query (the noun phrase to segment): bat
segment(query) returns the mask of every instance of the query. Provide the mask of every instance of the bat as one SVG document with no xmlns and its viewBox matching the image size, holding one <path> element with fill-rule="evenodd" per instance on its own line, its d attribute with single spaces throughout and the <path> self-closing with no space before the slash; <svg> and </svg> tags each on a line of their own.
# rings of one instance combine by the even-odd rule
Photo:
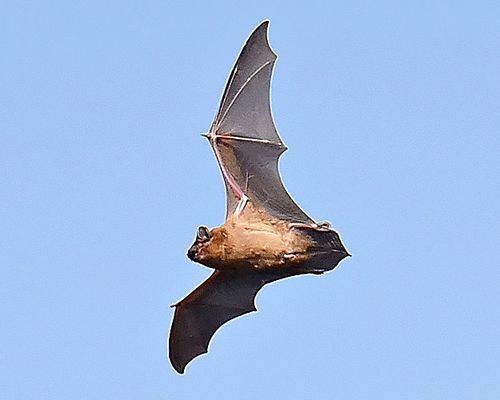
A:
<svg viewBox="0 0 500 400">
<path fill-rule="evenodd" d="M 268 283 L 300 274 L 321 274 L 335 268 L 341 260 L 350 255 L 342 243 L 338 233 L 331 228 L 329 223 L 316 223 L 294 202 L 283 185 L 278 168 L 279 158 L 286 149 L 275 127 L 270 106 L 270 84 L 276 56 L 268 43 L 267 34 L 269 22 L 265 20 L 253 31 L 243 48 L 230 75 L 214 120 L 206 136 L 217 159 L 226 188 L 226 217 L 224 225 L 211 229 L 200 225 L 195 240 L 187 254 L 190 259 L 213 269 L 212 275 L 186 297 L 173 306 L 175 310 L 169 338 L 169 358 L 174 369 L 181 374 L 192 359 L 208 351 L 209 342 L 216 331 L 225 323 L 237 317 L 256 310 L 255 298 L 260 289 Z"/>
</svg>

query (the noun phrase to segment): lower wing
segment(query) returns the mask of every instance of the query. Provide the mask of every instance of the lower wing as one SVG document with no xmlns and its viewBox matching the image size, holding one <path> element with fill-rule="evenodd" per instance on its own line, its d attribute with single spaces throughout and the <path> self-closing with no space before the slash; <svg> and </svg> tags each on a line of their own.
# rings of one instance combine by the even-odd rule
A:
<svg viewBox="0 0 500 400">
<path fill-rule="evenodd" d="M 196 357 L 207 352 L 209 343 L 215 332 L 225 323 L 237 317 L 256 310 L 255 303 L 255 296 L 264 285 L 273 281 L 297 274 L 300 272 L 264 271 L 259 272 L 253 271 L 238 272 L 234 271 L 216 271 L 204 282 L 185 298 L 175 305 L 175 313 L 171 328 L 169 342 L 169 359 L 177 372 L 183 373 L 187 364 Z"/>
</svg>

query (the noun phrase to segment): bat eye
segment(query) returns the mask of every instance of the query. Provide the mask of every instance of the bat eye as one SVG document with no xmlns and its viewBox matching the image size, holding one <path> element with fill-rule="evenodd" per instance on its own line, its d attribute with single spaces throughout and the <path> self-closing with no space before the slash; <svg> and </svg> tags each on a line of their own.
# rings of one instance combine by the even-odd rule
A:
<svg viewBox="0 0 500 400">
<path fill-rule="evenodd" d="M 210 232 L 208 228 L 204 226 L 200 226 L 198 229 L 197 236 L 197 240 L 200 241 L 204 242 L 210 240 L 211 234 L 210 236 Z"/>
</svg>

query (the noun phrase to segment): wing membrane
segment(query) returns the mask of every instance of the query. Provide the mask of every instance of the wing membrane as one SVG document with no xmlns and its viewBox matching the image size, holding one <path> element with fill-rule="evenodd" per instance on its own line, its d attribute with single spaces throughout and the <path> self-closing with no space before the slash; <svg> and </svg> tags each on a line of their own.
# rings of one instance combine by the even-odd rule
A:
<svg viewBox="0 0 500 400">
<path fill-rule="evenodd" d="M 183 373 L 186 366 L 192 359 L 207 352 L 209 343 L 215 332 L 225 323 L 237 317 L 256 310 L 254 301 L 257 293 L 267 283 L 300 273 L 299 271 L 264 271 L 260 272 L 250 271 L 243 272 L 223 271 L 216 271 L 203 283 L 185 298 L 175 305 L 175 312 L 169 339 L 169 358 L 177 372 Z"/>
<path fill-rule="evenodd" d="M 246 43 L 231 73 L 220 104 L 220 108 L 212 125 L 211 130 L 212 137 L 211 142 L 223 173 L 230 174 L 230 177 L 255 206 L 260 207 L 275 217 L 293 222 L 313 222 L 292 199 L 283 185 L 279 172 L 279 158 L 286 149 L 276 129 L 272 116 L 270 104 L 270 85 L 274 64 L 277 57 L 270 47 L 267 38 L 268 21 L 256 28 Z M 227 195 L 227 211 L 226 218 L 233 214 L 239 200 L 227 177 L 224 175 Z"/>
</svg>

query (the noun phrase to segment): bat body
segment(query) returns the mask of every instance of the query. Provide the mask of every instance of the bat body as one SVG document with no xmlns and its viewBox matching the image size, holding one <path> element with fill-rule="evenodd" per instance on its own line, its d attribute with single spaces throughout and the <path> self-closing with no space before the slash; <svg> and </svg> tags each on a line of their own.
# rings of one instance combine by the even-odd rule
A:
<svg viewBox="0 0 500 400">
<path fill-rule="evenodd" d="M 227 196 L 226 221 L 222 226 L 211 229 L 201 226 L 198 230 L 196 238 L 188 253 L 190 259 L 214 269 L 209 278 L 185 298 L 176 304 L 169 340 L 169 358 L 177 372 L 183 373 L 186 366 L 193 358 L 208 351 L 208 344 L 215 331 L 226 322 L 236 317 L 256 310 L 254 302 L 256 294 L 265 284 L 291 276 L 310 273 L 319 274 L 333 269 L 341 260 L 349 255 L 338 235 L 327 223 L 317 224 L 294 202 L 284 187 L 279 174 L 278 165 L 279 158 L 286 148 L 276 130 L 271 113 L 269 92 L 272 72 L 276 56 L 270 47 L 267 38 L 268 21 L 265 21 L 255 29 L 247 41 L 231 73 L 216 116 L 207 137 L 213 149 L 225 183 Z"/>
</svg>

